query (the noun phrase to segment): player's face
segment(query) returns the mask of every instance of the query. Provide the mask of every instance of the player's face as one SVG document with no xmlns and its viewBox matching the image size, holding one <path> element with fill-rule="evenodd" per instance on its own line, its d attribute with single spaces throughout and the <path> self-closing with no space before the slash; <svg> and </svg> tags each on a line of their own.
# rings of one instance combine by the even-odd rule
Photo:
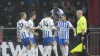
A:
<svg viewBox="0 0 100 56">
<path fill-rule="evenodd" d="M 79 15 L 76 11 L 76 15 L 78 18 Z"/>
<path fill-rule="evenodd" d="M 66 17 L 65 16 L 61 16 L 61 20 L 64 21 L 66 20 Z"/>
<path fill-rule="evenodd" d="M 36 18 L 36 14 L 32 16 L 33 20 L 37 19 Z"/>
<path fill-rule="evenodd" d="M 77 12 L 76 15 L 78 19 L 80 15 L 80 14 Z"/>
<path fill-rule="evenodd" d="M 24 13 L 24 18 L 27 19 L 27 15 L 25 14 Z"/>
</svg>

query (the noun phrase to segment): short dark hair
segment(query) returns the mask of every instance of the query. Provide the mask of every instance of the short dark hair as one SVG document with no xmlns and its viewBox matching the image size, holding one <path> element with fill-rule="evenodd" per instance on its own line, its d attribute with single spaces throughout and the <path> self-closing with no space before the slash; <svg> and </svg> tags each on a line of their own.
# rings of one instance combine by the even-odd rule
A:
<svg viewBox="0 0 100 56">
<path fill-rule="evenodd" d="M 21 17 L 25 16 L 23 15 L 27 13 L 24 12 L 21 12 L 20 14 L 20 18 Z"/>
<path fill-rule="evenodd" d="M 34 10 L 31 14 L 30 12 L 30 17 L 34 16 L 35 14 L 36 16 L 36 12 Z"/>
<path fill-rule="evenodd" d="M 46 15 L 48 17 L 49 17 L 53 14 L 51 12 L 47 12 Z"/>
</svg>

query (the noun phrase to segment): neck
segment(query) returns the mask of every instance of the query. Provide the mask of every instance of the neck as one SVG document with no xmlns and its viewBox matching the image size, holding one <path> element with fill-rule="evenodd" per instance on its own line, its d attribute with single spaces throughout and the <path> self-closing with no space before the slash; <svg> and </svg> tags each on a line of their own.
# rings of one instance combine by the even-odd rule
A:
<svg viewBox="0 0 100 56">
<path fill-rule="evenodd" d="M 78 16 L 80 17 L 84 16 L 82 15 Z"/>
<path fill-rule="evenodd" d="M 64 23 L 66 20 L 63 20 Z"/>
</svg>

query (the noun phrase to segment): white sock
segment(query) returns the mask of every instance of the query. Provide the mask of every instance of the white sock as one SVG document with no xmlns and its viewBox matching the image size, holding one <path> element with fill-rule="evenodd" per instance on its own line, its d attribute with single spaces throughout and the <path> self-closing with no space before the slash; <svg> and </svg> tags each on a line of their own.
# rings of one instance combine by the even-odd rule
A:
<svg viewBox="0 0 100 56">
<path fill-rule="evenodd" d="M 28 50 L 28 56 L 32 56 L 32 51 L 30 50 Z"/>
<path fill-rule="evenodd" d="M 65 56 L 65 48 L 64 47 L 60 47 L 62 54 L 62 56 Z"/>
<path fill-rule="evenodd" d="M 32 56 L 35 56 L 35 48 L 33 47 L 31 48 Z"/>
<path fill-rule="evenodd" d="M 48 56 L 52 56 L 51 55 L 52 46 L 48 46 Z"/>
<path fill-rule="evenodd" d="M 69 50 L 68 46 L 65 46 L 65 56 L 68 56 L 68 52 Z"/>
<path fill-rule="evenodd" d="M 35 56 L 38 56 L 38 47 L 36 47 L 35 50 Z"/>
<path fill-rule="evenodd" d="M 43 56 L 47 56 L 48 52 L 47 48 L 48 50 L 48 46 L 44 46 L 43 52 Z"/>
<path fill-rule="evenodd" d="M 17 55 L 20 56 L 21 56 L 21 55 L 26 53 L 28 50 L 25 48 L 21 49 L 23 50 Z"/>
<path fill-rule="evenodd" d="M 58 56 L 57 48 L 57 44 L 54 44 L 53 49 L 56 56 Z"/>
</svg>

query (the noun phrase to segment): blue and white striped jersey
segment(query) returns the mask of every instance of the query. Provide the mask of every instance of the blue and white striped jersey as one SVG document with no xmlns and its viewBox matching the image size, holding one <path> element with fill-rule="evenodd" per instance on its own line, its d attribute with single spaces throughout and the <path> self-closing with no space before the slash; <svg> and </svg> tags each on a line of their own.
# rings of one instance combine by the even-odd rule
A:
<svg viewBox="0 0 100 56">
<path fill-rule="evenodd" d="M 28 20 L 29 26 L 35 27 L 34 22 L 32 20 Z M 34 37 L 34 33 L 30 30 L 29 31 L 30 38 L 33 38 Z"/>
<path fill-rule="evenodd" d="M 43 38 L 49 37 L 53 37 L 52 33 L 52 29 L 55 29 L 53 20 L 49 17 L 45 17 L 47 18 L 42 19 L 40 23 L 39 22 L 39 27 L 40 25 L 43 32 Z"/>
<path fill-rule="evenodd" d="M 58 26 L 57 26 L 59 29 L 58 33 L 59 39 L 64 39 L 68 40 L 69 38 L 69 27 L 73 27 L 71 23 L 68 21 L 63 22 L 63 21 L 60 20 L 58 23 Z"/>
<path fill-rule="evenodd" d="M 21 39 L 23 39 L 29 37 L 29 26 L 28 22 L 23 19 L 19 20 L 17 23 L 17 27 L 20 34 Z"/>
</svg>

